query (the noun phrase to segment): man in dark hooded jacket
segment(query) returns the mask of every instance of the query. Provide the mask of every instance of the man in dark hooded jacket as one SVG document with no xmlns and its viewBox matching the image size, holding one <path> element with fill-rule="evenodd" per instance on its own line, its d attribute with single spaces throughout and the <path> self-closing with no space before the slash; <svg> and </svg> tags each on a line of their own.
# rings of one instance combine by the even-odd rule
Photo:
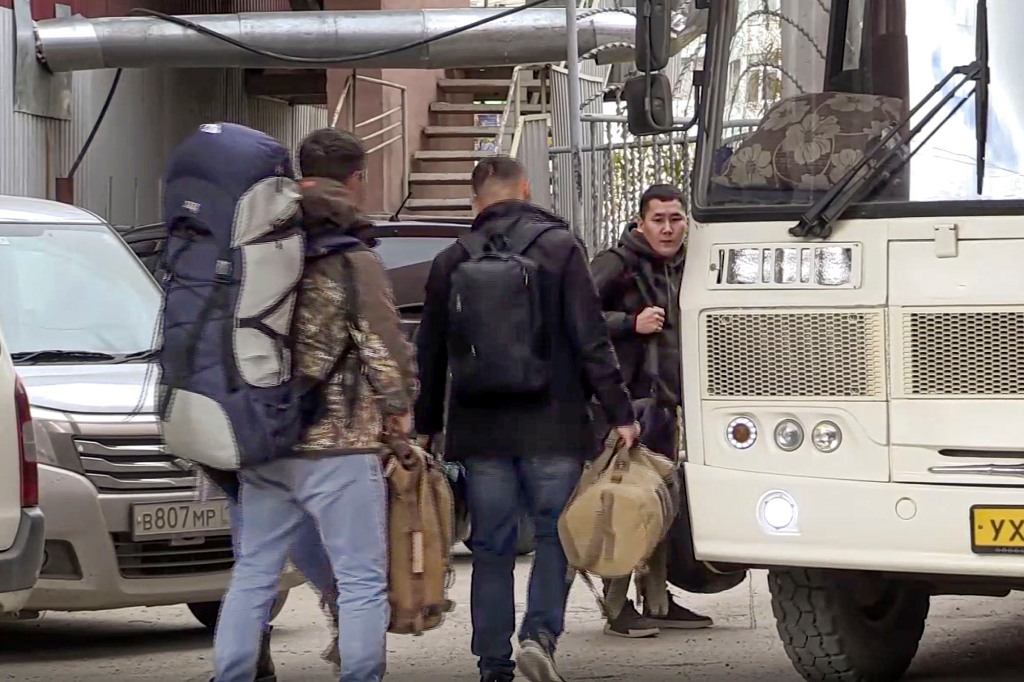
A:
<svg viewBox="0 0 1024 682">
<path fill-rule="evenodd" d="M 462 244 L 453 244 L 435 257 L 426 286 L 425 305 L 417 340 L 422 389 L 415 410 L 416 432 L 429 437 L 446 429 L 446 456 L 463 462 L 467 471 L 467 493 L 472 529 L 473 567 L 471 593 L 472 651 L 477 657 L 482 682 L 511 682 L 515 669 L 530 682 L 561 682 L 552 658 L 564 626 L 566 602 L 572 581 L 556 524 L 578 481 L 593 438 L 587 401 L 595 395 L 608 422 L 630 446 L 638 434 L 622 374 L 613 352 L 583 248 L 562 219 L 530 203 L 529 183 L 522 165 L 510 157 L 496 156 L 482 160 L 473 171 L 472 184 L 476 216 L 470 233 L 514 240 L 522 231 L 552 227 L 535 238 L 522 254 L 537 265 L 535 284 L 539 282 L 539 307 L 546 330 L 551 376 L 547 389 L 538 393 L 493 395 L 463 399 L 453 389 L 445 423 L 446 388 L 450 367 L 454 376 L 465 358 L 451 352 L 453 310 L 461 310 L 461 294 L 450 300 L 458 270 L 471 257 Z M 514 569 L 519 509 L 527 508 L 535 528 L 536 548 L 525 613 L 519 635 L 520 651 L 513 664 L 511 639 L 515 629 Z M 504 338 L 509 364 L 518 339 Z M 486 329 L 507 311 L 495 306 L 494 322 Z"/>
<path fill-rule="evenodd" d="M 686 218 L 683 194 L 672 185 L 659 184 L 651 187 L 642 195 L 638 220 L 627 227 L 617 246 L 597 255 L 590 266 L 600 295 L 607 325 L 643 428 L 640 438 L 646 447 L 677 460 L 680 448 L 681 394 L 680 314 L 678 300 L 685 257 Z M 700 629 L 712 625 L 712 620 L 683 608 L 670 599 L 667 616 L 641 616 L 630 601 L 605 626 L 606 634 L 624 637 L 647 637 L 657 635 L 660 628 Z"/>
</svg>

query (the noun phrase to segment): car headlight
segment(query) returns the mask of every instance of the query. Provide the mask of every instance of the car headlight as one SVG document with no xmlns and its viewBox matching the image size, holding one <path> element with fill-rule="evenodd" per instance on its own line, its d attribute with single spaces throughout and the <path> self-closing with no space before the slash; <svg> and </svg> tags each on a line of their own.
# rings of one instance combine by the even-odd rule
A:
<svg viewBox="0 0 1024 682">
<path fill-rule="evenodd" d="M 804 433 L 800 424 L 794 420 L 790 419 L 785 419 L 778 424 L 775 429 L 774 436 L 775 444 L 782 450 L 788 452 L 796 450 L 803 444 L 804 438 Z"/>
<path fill-rule="evenodd" d="M 746 417 L 738 417 L 730 421 L 726 430 L 726 437 L 729 443 L 736 449 L 748 449 L 756 442 L 757 436 L 757 428 L 753 421 Z"/>
<path fill-rule="evenodd" d="M 838 426 L 832 422 L 828 421 L 824 421 L 817 424 L 812 431 L 811 440 L 815 448 L 824 453 L 830 453 L 835 451 L 840 445 L 842 441 L 842 433 Z"/>
</svg>

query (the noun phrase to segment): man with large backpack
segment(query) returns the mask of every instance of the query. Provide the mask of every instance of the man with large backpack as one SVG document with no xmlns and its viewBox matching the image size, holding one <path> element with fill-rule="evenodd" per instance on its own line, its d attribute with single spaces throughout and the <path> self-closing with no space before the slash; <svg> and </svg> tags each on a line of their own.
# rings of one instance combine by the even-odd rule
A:
<svg viewBox="0 0 1024 682">
<path fill-rule="evenodd" d="M 161 423 L 167 446 L 180 456 L 217 469 L 239 472 L 242 546 L 222 607 L 214 645 L 216 682 L 253 682 L 261 639 L 288 552 L 310 516 L 314 517 L 333 569 L 338 594 L 340 677 L 347 682 L 380 682 L 385 672 L 386 634 L 389 625 L 386 490 L 380 458 L 384 433 L 408 434 L 417 386 L 412 350 L 402 333 L 384 267 L 362 236 L 369 224 L 359 213 L 366 153 L 358 138 L 333 128 L 316 131 L 304 140 L 298 152 L 302 181 L 293 180 L 289 151 L 263 133 L 232 124 L 210 124 L 180 145 L 172 156 L 164 196 L 169 233 L 161 357 Z"/>
<path fill-rule="evenodd" d="M 591 265 L 608 329 L 634 401 L 634 408 L 643 427 L 640 438 L 648 448 L 676 460 L 680 448 L 681 396 L 681 342 L 678 299 L 685 258 L 686 213 L 683 194 L 672 185 L 656 184 L 646 190 L 640 201 L 638 220 L 627 227 L 616 246 L 597 255 Z M 641 615 L 630 601 L 606 623 L 604 631 L 609 635 L 634 638 L 658 635 L 659 628 L 696 629 L 712 626 L 712 620 L 678 605 L 670 598 L 666 616 Z"/>
<path fill-rule="evenodd" d="M 529 184 L 522 166 L 510 157 L 496 156 L 483 159 L 472 172 L 475 218 L 470 233 L 435 257 L 426 287 L 425 307 L 417 337 L 421 392 L 416 408 L 416 432 L 429 439 L 445 430 L 447 456 L 465 464 L 474 566 L 471 589 L 472 651 L 477 657 L 482 682 L 508 682 L 516 669 L 533 682 L 560 682 L 552 657 L 563 629 L 566 602 L 572 581 L 557 531 L 558 520 L 578 481 L 593 438 L 587 406 L 592 394 L 606 410 L 608 420 L 630 444 L 638 434 L 626 389 L 608 336 L 583 247 L 562 219 L 529 203 Z M 513 664 L 515 546 L 520 508 L 526 508 L 535 527 L 536 549 L 526 612 L 519 634 L 520 652 Z M 450 369 L 450 400 L 445 424 L 446 392 Z"/>
</svg>

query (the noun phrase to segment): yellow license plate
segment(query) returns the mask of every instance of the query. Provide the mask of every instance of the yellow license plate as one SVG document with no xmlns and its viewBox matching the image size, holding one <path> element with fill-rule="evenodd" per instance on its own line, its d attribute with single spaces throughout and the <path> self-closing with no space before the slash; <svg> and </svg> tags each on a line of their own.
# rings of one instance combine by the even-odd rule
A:
<svg viewBox="0 0 1024 682">
<path fill-rule="evenodd" d="M 970 511 L 971 523 L 972 551 L 981 554 L 1024 554 L 1024 507 L 998 506 L 973 506 Z"/>
</svg>

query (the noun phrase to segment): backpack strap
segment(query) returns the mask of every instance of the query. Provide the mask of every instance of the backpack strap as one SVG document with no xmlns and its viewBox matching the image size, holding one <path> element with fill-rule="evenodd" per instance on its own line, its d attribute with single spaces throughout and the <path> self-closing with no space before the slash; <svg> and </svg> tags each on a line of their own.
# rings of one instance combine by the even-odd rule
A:
<svg viewBox="0 0 1024 682">
<path fill-rule="evenodd" d="M 472 231 L 467 234 L 458 238 L 457 242 L 467 253 L 470 259 L 480 258 L 486 252 L 488 243 L 490 242 L 490 236 L 479 231 Z"/>
<path fill-rule="evenodd" d="M 554 229 L 565 229 L 564 225 L 556 223 L 533 223 L 528 219 L 518 218 L 513 221 L 491 229 L 484 228 L 473 231 L 457 240 L 467 252 L 471 258 L 479 258 L 490 250 L 521 255 L 543 234 Z"/>
<path fill-rule="evenodd" d="M 631 274 L 639 292 L 646 306 L 651 307 L 656 306 L 655 299 L 644 276 L 643 264 L 640 258 L 635 252 L 621 246 L 612 247 L 609 251 L 622 260 L 627 270 Z M 652 397 L 657 395 L 658 389 L 659 364 L 657 334 L 651 334 L 642 341 L 644 348 L 644 356 L 641 370 L 646 374 L 650 381 L 650 395 L 640 397 Z"/>
<path fill-rule="evenodd" d="M 349 332 L 348 342 L 326 377 L 325 383 L 330 382 L 339 370 L 344 372 L 348 367 L 354 355 L 355 365 L 350 372 L 346 372 L 343 377 L 343 386 L 347 402 L 346 422 L 349 428 L 353 426 L 355 413 L 359 399 L 359 377 L 362 373 L 361 368 L 362 358 L 354 334 L 359 332 L 361 326 L 358 307 L 359 293 L 352 262 L 347 253 L 343 255 L 342 285 L 345 298 L 345 309 L 343 313 Z"/>
<path fill-rule="evenodd" d="M 607 250 L 622 260 L 628 272 L 632 274 L 637 284 L 637 287 L 647 306 L 655 306 L 654 299 L 643 277 L 643 270 L 640 257 L 634 252 L 621 246 L 616 246 Z"/>
<path fill-rule="evenodd" d="M 551 223 L 542 223 L 540 224 L 518 224 L 513 226 L 506 238 L 509 251 L 518 255 L 522 255 L 544 234 L 549 231 L 556 229 L 564 229 L 563 225 Z"/>
</svg>

